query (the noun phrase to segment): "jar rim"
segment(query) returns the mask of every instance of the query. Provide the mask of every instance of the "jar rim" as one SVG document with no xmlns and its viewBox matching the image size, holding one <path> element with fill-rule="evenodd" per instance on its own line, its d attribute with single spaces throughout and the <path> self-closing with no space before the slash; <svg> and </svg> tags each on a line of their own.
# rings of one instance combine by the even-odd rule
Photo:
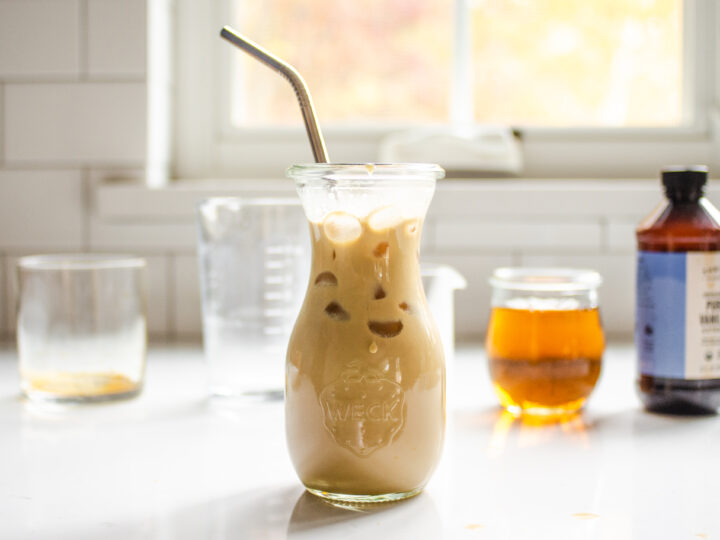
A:
<svg viewBox="0 0 720 540">
<path fill-rule="evenodd" d="M 598 272 L 590 269 L 582 269 L 562 267 L 502 267 L 496 269 L 489 281 L 494 288 L 528 291 L 558 292 L 573 291 L 585 291 L 594 290 L 602 284 L 602 278 Z"/>
<path fill-rule="evenodd" d="M 433 183 L 445 176 L 445 171 L 439 165 L 430 163 L 309 163 L 293 165 L 285 171 L 287 176 L 304 183 L 320 181 L 343 185 L 366 185 L 376 183 L 399 182 L 411 184 L 416 183 Z"/>
</svg>

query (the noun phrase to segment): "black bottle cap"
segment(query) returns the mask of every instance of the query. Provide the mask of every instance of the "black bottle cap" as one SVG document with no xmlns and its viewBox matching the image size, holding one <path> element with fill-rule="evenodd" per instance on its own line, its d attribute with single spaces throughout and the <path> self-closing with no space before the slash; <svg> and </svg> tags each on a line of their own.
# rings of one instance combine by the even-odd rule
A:
<svg viewBox="0 0 720 540">
<path fill-rule="evenodd" d="M 707 182 L 708 170 L 707 166 L 701 165 L 693 166 L 670 166 L 662 169 L 662 182 L 664 186 L 667 197 L 674 202 L 697 202 L 703 195 L 705 183 Z"/>
</svg>

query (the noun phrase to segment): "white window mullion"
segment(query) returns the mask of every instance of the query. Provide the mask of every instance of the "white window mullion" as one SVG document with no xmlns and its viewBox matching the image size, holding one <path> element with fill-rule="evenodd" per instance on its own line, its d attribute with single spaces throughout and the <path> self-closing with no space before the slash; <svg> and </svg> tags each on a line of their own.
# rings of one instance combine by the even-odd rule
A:
<svg viewBox="0 0 720 540">
<path fill-rule="evenodd" d="M 714 72 L 713 65 L 715 51 L 707 45 L 713 42 L 715 0 L 684 0 L 683 5 L 683 19 L 682 23 L 683 47 L 682 57 L 683 73 L 682 86 L 683 90 L 682 117 L 684 125 L 692 125 L 701 129 L 707 129 L 708 110 L 712 106 L 713 92 L 711 78 Z"/>
<path fill-rule="evenodd" d="M 474 111 L 473 90 L 474 82 L 472 70 L 472 45 L 471 22 L 469 0 L 454 0 L 454 44 L 452 84 L 450 104 L 450 116 L 451 124 L 456 127 L 463 126 L 471 126 L 474 122 Z"/>
</svg>

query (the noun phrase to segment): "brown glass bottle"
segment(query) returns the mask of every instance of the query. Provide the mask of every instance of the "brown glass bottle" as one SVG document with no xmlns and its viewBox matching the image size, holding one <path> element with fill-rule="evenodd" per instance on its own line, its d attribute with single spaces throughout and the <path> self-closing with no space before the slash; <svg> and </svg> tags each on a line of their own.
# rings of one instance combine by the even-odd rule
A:
<svg viewBox="0 0 720 540">
<path fill-rule="evenodd" d="M 666 299 L 652 297 L 659 290 L 646 288 L 644 294 L 641 289 L 648 286 L 647 275 L 643 275 L 643 257 L 656 261 L 664 259 L 653 254 L 664 253 L 690 254 L 700 252 L 704 272 L 714 268 L 715 255 L 711 252 L 720 252 L 720 212 L 703 196 L 704 186 L 707 180 L 707 167 L 669 167 L 661 172 L 666 198 L 639 226 L 636 232 L 639 252 L 638 265 L 638 322 L 636 330 L 636 342 L 640 362 L 637 386 L 640 398 L 649 411 L 676 414 L 713 414 L 720 406 L 720 374 L 708 364 L 702 367 L 707 373 L 701 378 L 696 377 L 660 376 L 648 372 L 642 347 L 658 333 L 658 327 L 642 322 L 648 302 L 658 313 L 654 315 L 669 324 L 662 329 L 667 333 L 677 332 L 677 339 L 670 338 L 670 343 L 693 338 L 685 335 L 686 327 L 671 321 L 679 311 L 686 309 L 686 302 L 670 302 Z M 714 336 L 703 335 L 702 343 L 690 343 L 699 351 L 712 356 L 712 363 L 720 353 L 716 346 L 709 348 Z M 676 362 L 666 357 L 673 347 L 651 346 L 651 359 L 661 362 Z M 706 282 L 690 284 L 695 274 L 686 270 L 687 289 L 706 286 Z M 682 315 L 694 320 L 707 315 L 687 312 Z M 718 333 L 716 326 L 701 330 L 709 334 Z M 703 302 L 710 297 L 718 293 L 710 293 L 703 296 Z"/>
</svg>

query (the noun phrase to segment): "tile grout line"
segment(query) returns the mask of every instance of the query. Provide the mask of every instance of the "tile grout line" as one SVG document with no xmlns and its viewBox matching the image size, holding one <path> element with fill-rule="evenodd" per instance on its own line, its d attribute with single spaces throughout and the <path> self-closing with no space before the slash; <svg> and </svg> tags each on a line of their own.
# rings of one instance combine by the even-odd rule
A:
<svg viewBox="0 0 720 540">
<path fill-rule="evenodd" d="M 78 52 L 79 56 L 79 80 L 84 81 L 88 79 L 89 36 L 88 19 L 88 12 L 89 8 L 88 4 L 88 0 L 79 0 L 79 35 L 78 44 L 79 48 Z"/>
<path fill-rule="evenodd" d="M 427 218 L 422 226 L 422 235 L 420 245 L 421 254 L 428 254 L 432 255 L 435 250 L 435 241 L 434 234 L 435 226 L 433 218 Z M 423 240 L 425 245 L 423 247 Z"/>
<path fill-rule="evenodd" d="M 603 216 L 599 218 L 600 232 L 600 248 L 599 250 L 601 255 L 603 254 L 607 254 L 610 252 L 609 239 L 609 222 L 607 217 Z"/>
<path fill-rule="evenodd" d="M 176 333 L 177 319 L 175 311 L 176 305 L 175 297 L 177 284 L 175 278 L 175 268 L 176 258 L 173 253 L 166 253 L 166 279 L 167 283 L 166 292 L 166 330 L 166 338 L 169 341 L 176 341 L 177 338 Z"/>
<path fill-rule="evenodd" d="M 43 171 L 51 169 L 66 171 L 72 171 L 88 165 L 86 161 L 75 159 L 67 161 L 60 161 L 52 159 L 50 160 L 37 160 L 33 161 L 23 160 L 10 162 L 6 163 L 5 170 L 14 171 Z M 118 161 L 112 162 L 99 160 L 97 161 L 93 160 L 92 167 L 101 169 L 120 168 L 143 168 L 142 163 L 134 161 Z"/>
<path fill-rule="evenodd" d="M 80 68 L 78 68 L 78 74 L 74 76 L 70 75 L 38 75 L 30 78 L 15 76 L 5 76 L 3 80 L 6 84 L 32 86 L 32 85 L 75 84 L 79 82 L 96 83 L 103 84 L 107 83 L 116 84 L 146 84 L 147 80 L 145 76 L 129 75 L 92 75 L 88 74 L 83 77 L 80 73 Z"/>
<path fill-rule="evenodd" d="M 6 254 L 3 252 L 0 253 L 0 276 L 1 280 L 0 287 L 0 339 L 4 342 L 9 340 L 10 336 L 9 327 L 9 323 L 7 315 L 8 308 L 6 306 L 8 299 L 8 295 L 6 283 L 7 281 Z"/>
<path fill-rule="evenodd" d="M 83 209 L 82 228 L 82 242 L 83 250 L 87 252 L 91 250 L 91 216 L 93 211 L 92 198 L 92 187 L 90 177 L 90 170 L 86 167 L 82 167 L 81 172 L 82 208 Z"/>
<path fill-rule="evenodd" d="M 5 142 L 6 136 L 5 123 L 5 85 L 4 81 L 0 80 L 0 167 L 4 166 L 5 162 Z"/>
<path fill-rule="evenodd" d="M 15 299 L 14 306 L 11 302 L 12 295 L 11 293 L 13 279 L 17 279 L 15 267 L 11 268 L 9 255 L 6 251 L 3 256 L 3 263 L 4 273 L 3 284 L 4 302 L 6 306 L 4 310 L 4 317 L 5 335 L 11 342 L 15 336 L 13 331 L 11 322 L 15 317 L 15 311 L 17 303 L 17 296 Z"/>
</svg>

